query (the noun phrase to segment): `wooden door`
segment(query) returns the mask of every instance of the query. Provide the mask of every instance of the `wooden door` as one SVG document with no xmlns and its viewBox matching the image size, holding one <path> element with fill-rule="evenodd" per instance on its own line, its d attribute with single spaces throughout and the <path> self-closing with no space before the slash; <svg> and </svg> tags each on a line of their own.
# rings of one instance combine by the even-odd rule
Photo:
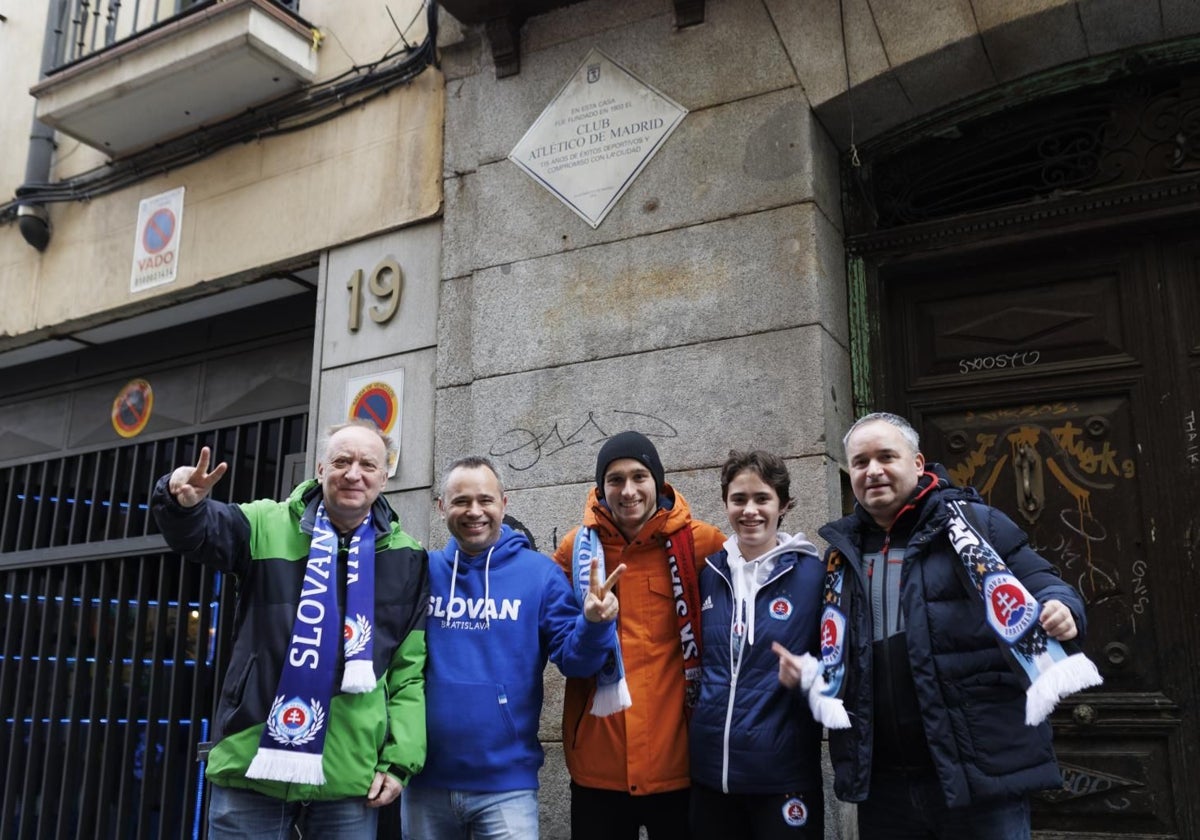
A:
<svg viewBox="0 0 1200 840">
<path fill-rule="evenodd" d="M 904 411 L 919 429 L 926 458 L 944 463 L 958 483 L 971 484 L 1027 530 L 1033 545 L 1083 594 L 1089 615 L 1085 650 L 1104 674 L 1105 684 L 1061 704 L 1054 718 L 1056 747 L 1066 784 L 1035 799 L 1034 826 L 1042 837 L 1193 837 L 1200 831 L 1199 791 L 1200 581 L 1200 421 L 1200 233 L 1180 225 L 1169 229 L 1128 228 L 877 263 L 883 405 Z"/>
</svg>

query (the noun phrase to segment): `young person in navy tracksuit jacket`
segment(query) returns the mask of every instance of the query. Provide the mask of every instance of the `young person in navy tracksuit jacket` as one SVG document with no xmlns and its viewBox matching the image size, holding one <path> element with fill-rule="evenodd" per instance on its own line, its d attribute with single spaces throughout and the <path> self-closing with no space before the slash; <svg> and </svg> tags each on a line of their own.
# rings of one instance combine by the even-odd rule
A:
<svg viewBox="0 0 1200 840">
<path fill-rule="evenodd" d="M 803 693 L 781 685 L 775 642 L 795 653 L 817 653 L 824 569 L 815 548 L 802 533 L 790 536 L 777 530 L 784 514 L 792 505 L 789 474 L 781 458 L 763 451 L 734 452 L 721 469 L 722 496 L 733 532 L 722 551 L 709 557 L 700 577 L 703 676 L 699 699 L 693 711 L 689 740 L 692 779 L 690 821 L 693 840 L 772 840 L 776 838 L 823 838 L 824 813 L 820 753 L 821 727 L 813 719 Z"/>
</svg>

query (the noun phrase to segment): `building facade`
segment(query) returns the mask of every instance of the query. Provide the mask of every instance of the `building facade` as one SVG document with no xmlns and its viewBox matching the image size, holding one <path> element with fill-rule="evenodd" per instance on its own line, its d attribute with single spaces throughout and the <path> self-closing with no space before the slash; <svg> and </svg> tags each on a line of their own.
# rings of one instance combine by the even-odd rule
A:
<svg viewBox="0 0 1200 840">
<path fill-rule="evenodd" d="M 729 449 L 756 446 L 785 454 L 801 497 L 788 523 L 811 533 L 846 505 L 839 439 L 857 413 L 888 408 L 913 418 L 927 454 L 1018 520 L 1089 603 L 1088 651 L 1107 683 L 1062 705 L 1054 720 L 1065 787 L 1036 799 L 1035 826 L 1044 837 L 1192 837 L 1200 828 L 1195 802 L 1200 656 L 1196 587 L 1200 289 L 1196 237 L 1200 5 L 1193 2 L 820 0 L 447 0 L 433 12 L 419 3 L 266 2 L 119 4 L 32 0 L 0 10 L 4 108 L 0 123 L 0 293 L 0 563 L 5 579 L 0 748 L 8 758 L 0 817 L 29 836 L 146 836 L 199 830 L 197 744 L 221 669 L 230 591 L 166 553 L 143 508 L 152 479 L 209 442 L 233 465 L 227 498 L 279 495 L 310 468 L 317 430 L 354 412 L 382 420 L 400 440 L 400 458 L 386 492 L 412 534 L 434 543 L 444 537 L 431 505 L 442 465 L 467 452 L 493 456 L 510 488 L 510 511 L 545 552 L 579 519 L 599 445 L 630 427 L 656 439 L 670 478 L 702 518 L 722 524 L 717 472 Z M 627 72 L 626 90 L 655 92 L 687 112 L 634 171 L 563 163 L 583 180 L 578 194 L 552 193 L 514 151 L 552 103 L 587 104 L 570 81 Z M 556 679 L 548 674 L 542 836 L 567 836 Z M 600 111 L 565 123 L 585 152 L 654 127 Z M 590 188 L 611 190 L 601 221 L 578 211 Z M 828 835 L 853 836 L 852 813 L 834 812 Z M 100 762 L 58 768 L 76 750 Z"/>
</svg>

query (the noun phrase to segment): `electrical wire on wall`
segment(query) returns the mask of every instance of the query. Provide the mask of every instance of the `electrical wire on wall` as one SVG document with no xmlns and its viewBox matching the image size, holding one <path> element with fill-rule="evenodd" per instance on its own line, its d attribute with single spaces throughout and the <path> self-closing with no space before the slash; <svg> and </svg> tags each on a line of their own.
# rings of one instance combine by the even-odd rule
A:
<svg viewBox="0 0 1200 840">
<path fill-rule="evenodd" d="M 377 60 L 352 67 L 337 76 L 230 117 L 77 176 L 59 182 L 23 185 L 17 198 L 0 206 L 0 224 L 15 222 L 21 205 L 85 201 L 131 186 L 141 180 L 191 164 L 229 147 L 311 128 L 364 105 L 415 79 L 430 65 L 437 66 L 437 1 L 426 0 L 403 31 L 392 17 L 400 38 Z M 427 35 L 420 44 L 412 44 L 405 35 L 423 11 L 427 19 Z M 314 29 L 314 41 L 322 35 Z"/>
</svg>

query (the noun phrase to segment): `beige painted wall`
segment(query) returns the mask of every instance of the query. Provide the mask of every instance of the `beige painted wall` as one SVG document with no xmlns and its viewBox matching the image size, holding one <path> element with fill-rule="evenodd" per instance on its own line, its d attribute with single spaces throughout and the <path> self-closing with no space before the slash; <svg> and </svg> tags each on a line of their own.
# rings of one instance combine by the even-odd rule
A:
<svg viewBox="0 0 1200 840">
<path fill-rule="evenodd" d="M 19 346 L 47 335 L 54 327 L 91 325 L 149 309 L 207 282 L 235 283 L 260 273 L 264 268 L 314 258 L 323 249 L 435 216 L 441 209 L 442 76 L 432 68 L 411 84 L 311 129 L 227 149 L 199 163 L 147 179 L 127 189 L 92 201 L 49 205 L 53 239 L 41 255 L 25 243 L 14 224 L 0 229 L 0 349 Z M 27 95 L 39 62 L 46 1 L 31 0 L 10 11 L 1 31 L 5 72 L 0 78 L 0 98 L 18 105 L 0 110 L 0 191 L 10 198 L 23 180 L 33 99 Z M 328 0 L 306 0 L 304 15 L 324 33 L 319 78 L 328 78 L 376 59 L 400 40 L 381 1 L 347 7 Z M 179 186 L 186 187 L 178 278 L 174 283 L 133 294 L 129 284 L 138 202 Z M 65 137 L 56 154 L 55 179 L 101 166 L 104 156 Z M 417 2 L 391 3 L 401 27 L 413 20 Z M 409 40 L 424 38 L 424 18 L 418 15 Z"/>
<path fill-rule="evenodd" d="M 27 344 L 58 326 L 102 322 L 155 305 L 191 287 L 305 257 L 333 244 L 352 241 L 436 215 L 441 207 L 442 81 L 432 71 L 412 86 L 316 129 L 242 146 L 87 204 L 61 204 L 50 207 L 53 240 L 45 255 L 35 253 L 11 224 L 0 229 L 0 349 Z M 1128 47 L 1186 36 L 1200 30 L 1200 5 L 1186 2 L 1134 3 L 1092 0 L 760 0 L 774 22 L 805 99 L 840 148 L 848 144 L 851 106 L 855 115 L 855 140 L 861 142 L 929 111 L 1047 68 Z M 22 181 L 33 101 L 27 89 L 35 81 L 48 0 L 25 0 L 2 9 L 8 20 L 0 26 L 0 102 L 0 195 L 11 197 Z M 398 25 L 412 42 L 425 35 L 417 0 L 391 4 L 392 17 L 381 0 L 363 0 L 351 8 L 334 0 L 304 0 L 302 12 L 323 34 L 318 78 L 327 79 L 378 57 L 399 44 Z M 138 201 L 177 186 L 187 187 L 179 279 L 172 285 L 132 295 L 128 282 Z M 61 137 L 53 177 L 64 178 L 104 165 L 103 154 Z M 620 19 L 658 13 L 666 4 L 640 0 L 625 7 Z M 526 49 L 543 47 L 538 32 L 554 26 L 526 26 Z M 711 0 L 710 23 L 732 0 Z M 846 73 L 852 81 L 851 102 L 846 102 Z"/>
</svg>

